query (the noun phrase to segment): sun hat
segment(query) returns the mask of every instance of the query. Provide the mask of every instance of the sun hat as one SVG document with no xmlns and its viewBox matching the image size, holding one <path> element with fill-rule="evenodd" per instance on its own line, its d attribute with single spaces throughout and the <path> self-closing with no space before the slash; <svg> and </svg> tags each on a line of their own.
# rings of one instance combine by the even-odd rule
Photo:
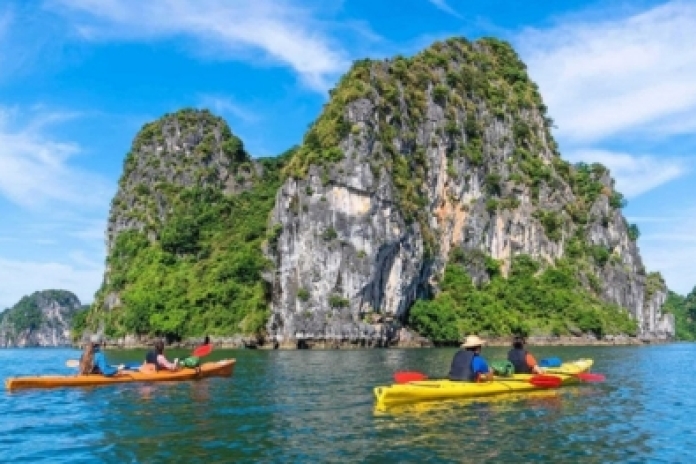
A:
<svg viewBox="0 0 696 464">
<path fill-rule="evenodd" d="M 91 343 L 96 344 L 101 344 L 103 341 L 103 336 L 99 334 L 92 334 L 90 338 Z"/>
<path fill-rule="evenodd" d="M 475 335 L 471 335 L 467 336 L 464 342 L 461 346 L 461 347 L 468 348 L 474 347 L 481 346 L 486 343 L 485 342 L 485 341 Z"/>
</svg>

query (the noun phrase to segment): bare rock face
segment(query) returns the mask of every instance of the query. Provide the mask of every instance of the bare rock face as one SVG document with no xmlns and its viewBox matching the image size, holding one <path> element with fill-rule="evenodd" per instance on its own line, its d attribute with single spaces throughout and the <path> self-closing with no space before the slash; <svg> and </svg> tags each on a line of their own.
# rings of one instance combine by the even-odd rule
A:
<svg viewBox="0 0 696 464">
<path fill-rule="evenodd" d="M 613 181 L 603 166 L 573 166 L 562 160 L 549 131 L 551 124 L 535 85 L 528 79 L 524 66 L 508 46 L 492 39 L 472 43 L 456 39 L 432 47 L 413 58 L 357 63 L 332 92 L 332 98 L 288 168 L 290 176 L 278 192 L 270 226 L 278 233 L 266 252 L 277 268 L 272 278 L 272 316 L 267 329 L 279 338 L 385 337 L 382 326 L 369 323 L 374 313 L 384 320 L 403 320 L 415 299 L 437 291 L 437 282 L 453 250 L 460 249 L 468 255 L 468 271 L 477 285 L 486 281 L 485 256 L 500 261 L 503 274 L 508 272 L 512 256 L 526 254 L 549 265 L 582 249 L 595 258 L 588 260 L 581 275 L 586 287 L 608 302 L 621 306 L 638 320 L 641 337 L 673 337 L 675 322 L 659 312 L 667 292 L 663 282 L 646 292 L 646 275 L 635 241 L 621 212 L 621 196 L 614 191 Z"/>
<path fill-rule="evenodd" d="M 145 125 L 135 138 L 130 152 L 126 157 L 118 191 L 112 202 L 107 231 L 107 249 L 111 250 L 115 238 L 120 232 L 128 230 L 153 231 L 166 217 L 171 207 L 171 194 L 183 188 L 196 186 L 211 187 L 230 193 L 244 190 L 247 181 L 251 174 L 249 165 L 240 171 L 238 163 L 250 160 L 241 141 L 233 135 L 225 122 L 207 111 L 187 109 L 167 115 L 156 121 Z"/>
<path fill-rule="evenodd" d="M 61 290 L 45 290 L 24 297 L 13 307 L 0 314 L 0 347 L 48 347 L 67 346 L 71 344 L 70 329 L 72 319 L 82 306 L 78 298 L 70 292 Z"/>
</svg>

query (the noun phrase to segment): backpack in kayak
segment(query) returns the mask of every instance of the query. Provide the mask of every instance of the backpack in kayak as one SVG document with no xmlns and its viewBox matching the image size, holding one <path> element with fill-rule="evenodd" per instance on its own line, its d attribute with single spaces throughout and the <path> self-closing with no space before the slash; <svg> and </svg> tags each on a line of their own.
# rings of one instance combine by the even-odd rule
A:
<svg viewBox="0 0 696 464">
<path fill-rule="evenodd" d="M 180 361 L 180 364 L 185 367 L 190 368 L 194 368 L 199 367 L 201 363 L 199 357 L 192 356 L 184 359 Z"/>
<path fill-rule="evenodd" d="M 509 377 L 513 376 L 515 372 L 514 366 L 511 362 L 507 361 L 491 361 L 490 366 L 496 376 Z"/>
<path fill-rule="evenodd" d="M 548 368 L 552 368 L 561 367 L 562 363 L 561 359 L 556 357 L 552 358 L 548 358 L 542 359 L 538 362 L 540 367 Z"/>
</svg>

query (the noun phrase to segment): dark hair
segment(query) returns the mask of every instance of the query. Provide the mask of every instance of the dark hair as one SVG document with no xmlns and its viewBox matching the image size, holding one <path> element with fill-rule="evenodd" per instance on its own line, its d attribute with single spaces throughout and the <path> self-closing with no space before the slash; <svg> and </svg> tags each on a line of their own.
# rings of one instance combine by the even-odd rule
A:
<svg viewBox="0 0 696 464">
<path fill-rule="evenodd" d="M 209 336 L 206 336 L 203 343 L 205 345 L 209 344 L 210 342 Z"/>
<path fill-rule="evenodd" d="M 79 375 L 86 375 L 92 373 L 94 365 L 93 365 L 95 345 L 91 342 L 86 342 L 83 353 L 80 360 L 79 371 Z"/>
<path fill-rule="evenodd" d="M 158 355 L 163 354 L 164 348 L 164 342 L 160 339 L 159 339 L 155 341 L 154 344 L 155 351 Z"/>
<path fill-rule="evenodd" d="M 521 336 L 515 336 L 515 337 L 513 341 L 513 347 L 516 348 L 520 349 L 524 346 L 525 342 L 524 338 Z"/>
</svg>

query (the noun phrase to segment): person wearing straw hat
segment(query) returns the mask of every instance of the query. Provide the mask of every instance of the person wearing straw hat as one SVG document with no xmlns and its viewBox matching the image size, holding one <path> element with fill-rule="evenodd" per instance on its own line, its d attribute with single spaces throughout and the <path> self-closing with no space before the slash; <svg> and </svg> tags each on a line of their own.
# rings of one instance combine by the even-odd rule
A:
<svg viewBox="0 0 696 464">
<path fill-rule="evenodd" d="M 468 335 L 461 346 L 462 348 L 455 355 L 453 359 L 448 377 L 450 380 L 465 381 L 493 380 L 493 373 L 484 358 L 480 355 L 482 347 L 485 341 L 475 335 Z"/>
</svg>

